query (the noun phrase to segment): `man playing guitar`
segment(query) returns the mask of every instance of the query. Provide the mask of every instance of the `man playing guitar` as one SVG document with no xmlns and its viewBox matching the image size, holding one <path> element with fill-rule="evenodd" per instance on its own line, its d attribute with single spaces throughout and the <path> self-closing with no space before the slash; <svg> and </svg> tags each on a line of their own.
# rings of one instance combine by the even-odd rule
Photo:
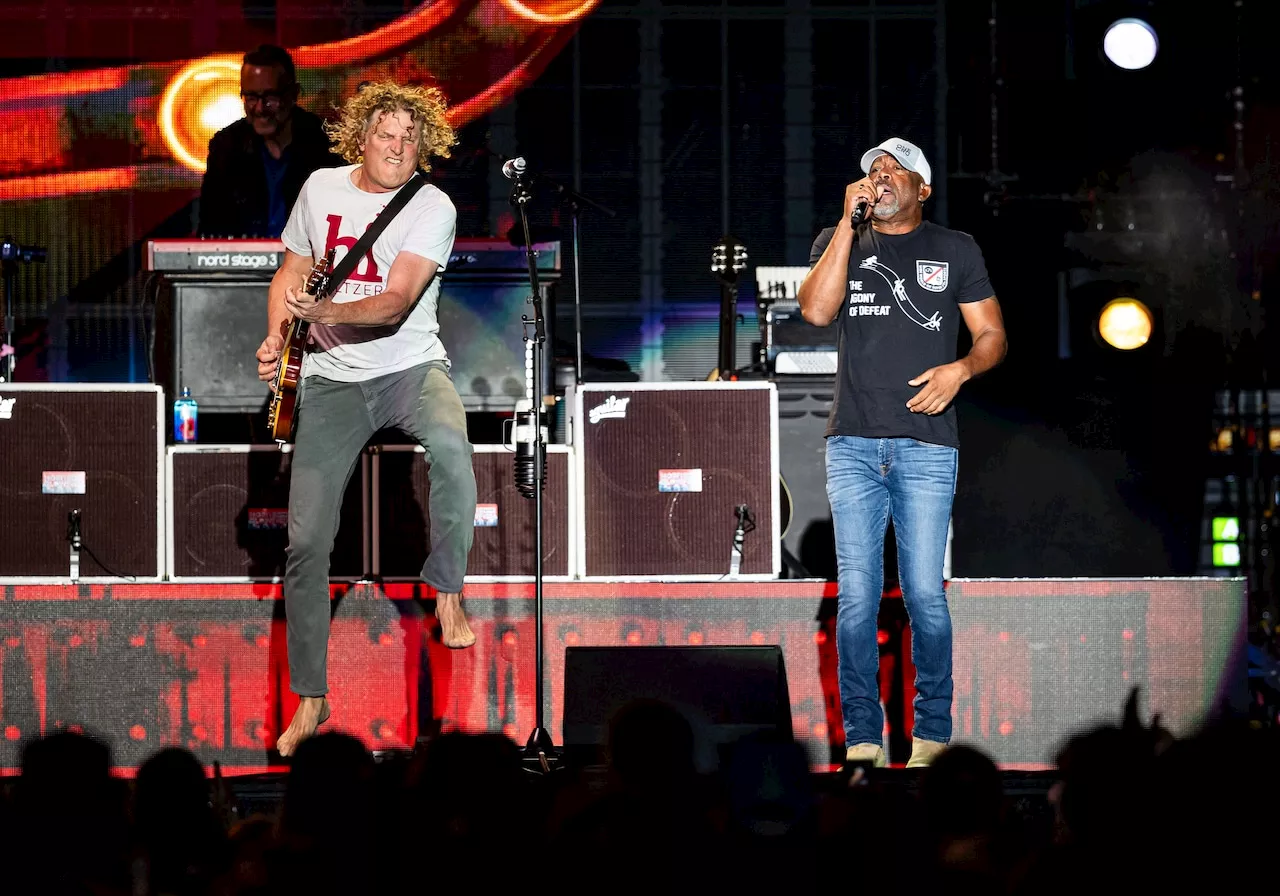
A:
<svg viewBox="0 0 1280 896">
<path fill-rule="evenodd" d="M 377 82 L 363 87 L 346 103 L 340 120 L 327 128 L 347 166 L 316 171 L 306 182 L 282 235 L 287 254 L 269 289 L 267 336 L 257 352 L 259 376 L 274 386 L 285 335 L 293 318 L 310 322 L 310 347 L 304 357 L 299 388 L 288 519 L 289 544 L 284 583 L 291 689 L 302 698 L 291 723 L 276 741 L 279 753 L 287 757 L 329 717 L 327 666 L 330 607 L 328 568 L 345 486 L 368 439 L 379 429 L 394 426 L 422 443 L 430 469 L 430 552 L 421 575 L 437 592 L 436 613 L 445 645 L 465 649 L 476 642 L 461 605 L 462 586 L 473 535 L 476 489 L 464 409 L 451 380 L 436 314 L 441 278 L 455 239 L 456 212 L 450 199 L 432 184 L 422 185 L 386 227 L 346 279 L 314 295 L 304 290 L 315 263 L 333 249 L 339 263 L 392 198 L 435 156 L 447 157 L 456 137 L 445 116 L 445 104 L 439 90 Z"/>
</svg>

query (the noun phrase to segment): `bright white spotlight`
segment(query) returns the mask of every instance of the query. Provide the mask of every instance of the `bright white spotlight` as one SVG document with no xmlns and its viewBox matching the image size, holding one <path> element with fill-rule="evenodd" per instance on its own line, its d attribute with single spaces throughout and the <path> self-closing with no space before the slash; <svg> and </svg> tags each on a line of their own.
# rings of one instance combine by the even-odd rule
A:
<svg viewBox="0 0 1280 896">
<path fill-rule="evenodd" d="M 1145 21 L 1135 18 L 1121 18 L 1110 25 L 1104 35 L 1103 48 L 1108 59 L 1117 66 L 1129 70 L 1136 70 L 1144 68 L 1152 63 L 1158 51 L 1158 40 L 1154 29 Z"/>
</svg>

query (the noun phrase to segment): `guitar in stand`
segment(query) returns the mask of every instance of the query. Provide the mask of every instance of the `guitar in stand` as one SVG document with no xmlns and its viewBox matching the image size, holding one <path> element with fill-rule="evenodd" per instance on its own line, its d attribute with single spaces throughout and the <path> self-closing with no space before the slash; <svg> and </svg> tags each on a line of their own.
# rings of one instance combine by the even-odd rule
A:
<svg viewBox="0 0 1280 896">
<path fill-rule="evenodd" d="M 278 360 L 269 412 L 269 428 L 272 438 L 282 445 L 291 439 L 295 428 L 298 394 L 303 360 L 310 329 L 310 322 L 296 318 L 290 323 L 284 347 Z M 341 285 L 330 281 L 330 273 L 336 250 L 331 248 L 320 261 L 314 264 L 307 278 L 304 292 L 322 298 L 327 297 L 329 288 Z"/>
<path fill-rule="evenodd" d="M 747 266 L 748 254 L 745 246 L 730 235 L 726 235 L 712 250 L 711 272 L 720 280 L 720 300 L 717 366 L 707 377 L 707 381 L 731 380 L 736 378 L 736 333 L 738 286 L 739 275 Z"/>
</svg>

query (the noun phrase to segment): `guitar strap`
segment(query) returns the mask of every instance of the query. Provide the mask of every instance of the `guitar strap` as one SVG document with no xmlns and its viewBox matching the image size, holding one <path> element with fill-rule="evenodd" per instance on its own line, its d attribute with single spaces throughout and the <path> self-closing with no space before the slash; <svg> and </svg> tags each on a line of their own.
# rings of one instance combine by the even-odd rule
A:
<svg viewBox="0 0 1280 896">
<path fill-rule="evenodd" d="M 400 189 L 369 226 L 353 247 L 344 256 L 329 275 L 325 290 L 325 297 L 332 296 L 351 274 L 364 256 L 369 252 L 377 239 L 396 216 L 412 198 L 426 183 L 427 179 L 419 169 Z"/>
</svg>

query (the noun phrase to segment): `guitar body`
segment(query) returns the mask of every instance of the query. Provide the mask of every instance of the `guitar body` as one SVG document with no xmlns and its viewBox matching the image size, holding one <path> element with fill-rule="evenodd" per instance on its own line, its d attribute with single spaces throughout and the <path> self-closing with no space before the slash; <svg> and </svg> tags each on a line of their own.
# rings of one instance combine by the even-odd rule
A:
<svg viewBox="0 0 1280 896">
<path fill-rule="evenodd" d="M 285 344 L 277 363 L 277 369 L 273 383 L 273 394 L 269 410 L 269 429 L 273 440 L 282 444 L 291 440 L 296 425 L 298 394 L 305 350 L 310 328 L 310 322 L 295 319 L 290 324 Z M 308 277 L 305 287 L 306 293 L 321 296 L 327 284 L 327 275 L 336 251 L 331 249 L 322 260 L 314 265 Z"/>
</svg>

